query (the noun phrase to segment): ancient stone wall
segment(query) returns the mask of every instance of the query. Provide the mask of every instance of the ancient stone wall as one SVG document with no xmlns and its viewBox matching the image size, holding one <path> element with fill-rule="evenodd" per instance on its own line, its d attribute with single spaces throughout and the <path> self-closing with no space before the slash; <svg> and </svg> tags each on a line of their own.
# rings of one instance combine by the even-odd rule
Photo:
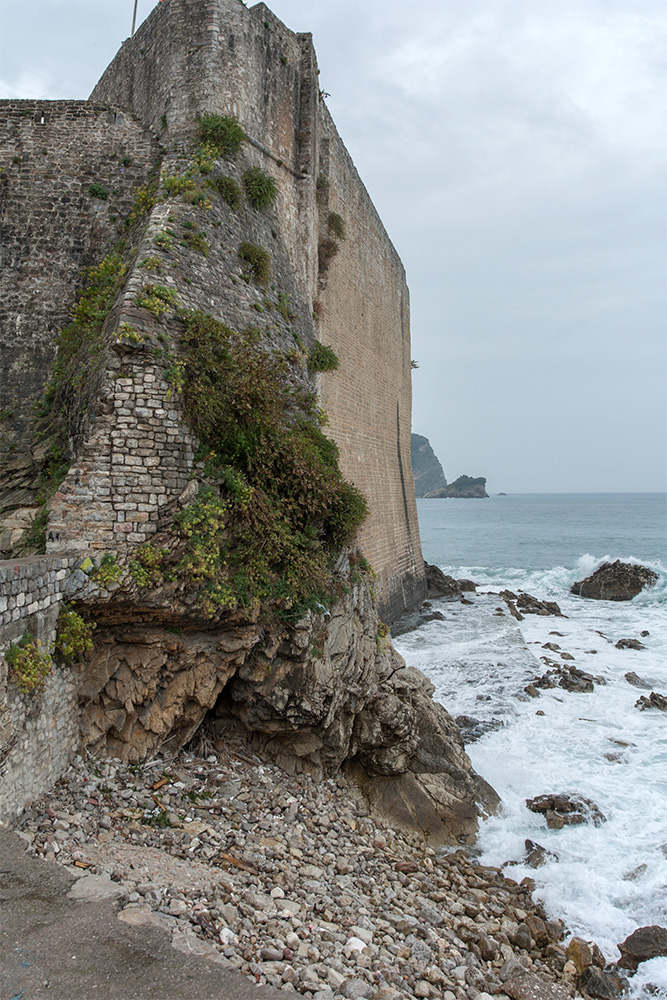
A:
<svg viewBox="0 0 667 1000">
<path fill-rule="evenodd" d="M 302 286 L 314 288 L 317 266 L 317 220 L 313 179 L 316 165 L 318 114 L 318 82 L 316 58 L 310 35 L 297 35 L 290 31 L 263 3 L 248 10 L 236 0 L 172 0 L 157 6 L 132 39 L 127 40 L 92 92 L 90 99 L 129 108 L 149 127 L 158 130 L 165 145 L 170 146 L 175 139 L 192 138 L 197 135 L 197 118 L 208 111 L 237 117 L 245 129 L 257 163 L 274 175 L 280 184 L 281 196 L 276 211 L 294 269 Z"/>
<path fill-rule="evenodd" d="M 291 262 L 301 295 L 320 316 L 317 337 L 334 348 L 342 363 L 340 372 L 322 376 L 321 389 L 332 435 L 340 446 L 343 471 L 370 499 L 371 514 L 361 536 L 362 547 L 378 572 L 382 613 L 390 619 L 426 595 L 410 460 L 411 403 L 409 303 L 404 269 L 320 97 L 316 59 L 310 35 L 292 33 L 261 3 L 249 10 L 235 0 L 169 0 L 155 9 L 133 40 L 127 41 L 92 93 L 92 99 L 130 107 L 148 126 L 164 128 L 164 141 L 194 135 L 197 116 L 207 111 L 237 115 L 248 135 L 251 157 L 279 180 L 280 194 L 276 212 L 281 241 Z M 348 228 L 348 238 L 325 270 L 317 249 L 327 238 L 328 211 L 338 211 Z"/>
<path fill-rule="evenodd" d="M 118 219 L 128 214 L 135 186 L 145 183 L 158 149 L 148 129 L 142 128 L 128 110 L 112 109 L 83 101 L 17 101 L 0 101 L 0 397 L 2 457 L 14 462 L 30 443 L 29 427 L 33 404 L 40 398 L 55 356 L 58 333 L 66 323 L 85 269 L 100 262 L 118 234 Z M 91 195 L 90 188 L 94 183 L 109 194 L 106 199 Z"/>
<path fill-rule="evenodd" d="M 345 238 L 338 241 L 338 251 L 320 281 L 319 299 L 322 315 L 318 337 L 333 346 L 340 360 L 340 370 L 322 380 L 323 405 L 330 418 L 329 431 L 340 447 L 343 472 L 371 498 L 371 517 L 360 533 L 360 546 L 378 572 L 383 612 L 389 620 L 423 599 L 425 586 L 410 454 L 411 412 L 411 363 L 409 321 L 409 294 L 401 262 L 327 110 L 321 109 L 322 134 L 320 148 L 320 193 L 323 232 L 330 212 L 339 214 L 345 225 Z"/>
</svg>

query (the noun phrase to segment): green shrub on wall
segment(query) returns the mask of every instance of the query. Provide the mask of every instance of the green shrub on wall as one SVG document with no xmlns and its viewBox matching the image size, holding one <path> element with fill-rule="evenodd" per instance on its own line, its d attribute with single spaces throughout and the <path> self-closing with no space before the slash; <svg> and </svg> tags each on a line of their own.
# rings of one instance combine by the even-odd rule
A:
<svg viewBox="0 0 667 1000">
<path fill-rule="evenodd" d="M 291 368 L 285 357 L 258 348 L 256 333 L 238 334 L 199 310 L 185 313 L 179 374 L 182 404 L 187 422 L 202 443 L 206 479 L 195 502 L 175 519 L 174 531 L 181 541 L 177 576 L 199 587 L 199 605 L 211 616 L 236 604 L 261 602 L 286 619 L 295 621 L 309 606 L 314 608 L 336 596 L 330 568 L 342 546 L 347 545 L 368 513 L 365 498 L 339 471 L 337 446 L 322 433 L 316 396 L 290 377 Z"/>
<path fill-rule="evenodd" d="M 240 259 L 249 265 L 251 275 L 260 285 L 267 285 L 270 274 L 271 254 L 263 248 L 251 243 L 245 242 L 239 246 L 238 255 Z"/>
<path fill-rule="evenodd" d="M 202 142 L 215 148 L 219 155 L 227 159 L 232 159 L 236 155 L 245 139 L 245 134 L 236 117 L 210 113 L 205 113 L 199 120 L 199 129 Z"/>
<path fill-rule="evenodd" d="M 42 690 L 46 679 L 52 672 L 53 664 L 49 655 L 43 652 L 40 642 L 35 640 L 30 632 L 26 631 L 18 642 L 11 645 L 5 653 L 4 657 L 8 666 L 10 678 L 15 681 L 20 691 L 25 694 Z"/>
<path fill-rule="evenodd" d="M 109 193 L 105 187 L 98 182 L 94 182 L 89 186 L 88 191 L 91 196 L 101 200 L 107 200 L 109 196 Z"/>
<path fill-rule="evenodd" d="M 240 185 L 231 176 L 216 176 L 209 179 L 208 183 L 222 198 L 233 210 L 238 210 L 242 204 L 242 193 Z"/>
<path fill-rule="evenodd" d="M 278 193 L 278 187 L 274 178 L 259 167 L 255 166 L 244 172 L 242 179 L 247 201 L 256 209 L 262 211 L 272 206 L 276 200 Z"/>
<path fill-rule="evenodd" d="M 56 635 L 55 652 L 61 659 L 68 663 L 78 659 L 93 648 L 92 633 L 95 627 L 94 623 L 87 623 L 77 612 L 65 605 L 61 611 L 59 616 Z"/>
<path fill-rule="evenodd" d="M 338 358 L 333 349 L 329 346 L 316 341 L 308 357 L 308 367 L 311 372 L 323 372 L 337 370 L 340 363 Z"/>
<path fill-rule="evenodd" d="M 346 237 L 346 225 L 344 220 L 340 214 L 336 212 L 330 212 L 328 218 L 328 229 L 331 236 L 344 241 Z"/>
</svg>

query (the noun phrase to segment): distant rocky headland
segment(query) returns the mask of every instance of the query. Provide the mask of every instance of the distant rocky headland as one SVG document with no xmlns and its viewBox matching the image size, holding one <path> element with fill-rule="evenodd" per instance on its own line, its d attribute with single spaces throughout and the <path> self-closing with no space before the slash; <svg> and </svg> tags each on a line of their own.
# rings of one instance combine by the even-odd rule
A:
<svg viewBox="0 0 667 1000">
<path fill-rule="evenodd" d="M 415 482 L 416 496 L 420 498 L 488 498 L 486 487 L 486 478 L 482 477 L 475 478 L 465 475 L 460 476 L 453 483 L 448 484 L 441 464 L 427 438 L 414 432 L 411 437 L 413 474 Z"/>
</svg>

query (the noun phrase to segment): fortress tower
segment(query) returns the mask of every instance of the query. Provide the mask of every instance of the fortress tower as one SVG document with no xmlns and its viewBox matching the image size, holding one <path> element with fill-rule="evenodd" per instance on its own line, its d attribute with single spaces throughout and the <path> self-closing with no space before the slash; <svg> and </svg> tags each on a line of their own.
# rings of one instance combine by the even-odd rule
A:
<svg viewBox="0 0 667 1000">
<path fill-rule="evenodd" d="M 246 134 L 245 161 L 273 175 L 280 193 L 271 218 L 254 222 L 257 238 L 269 243 L 285 286 L 318 340 L 335 349 L 340 369 L 320 375 L 321 400 L 329 418 L 327 432 L 339 445 L 343 472 L 369 499 L 370 513 L 358 543 L 377 573 L 382 615 L 390 620 L 426 594 L 410 456 L 411 377 L 408 291 L 403 267 L 321 97 L 311 35 L 292 33 L 262 2 L 248 10 L 239 0 L 165 0 L 124 44 L 86 102 L 0 102 L 0 155 L 7 168 L 0 184 L 4 277 L 0 277 L 0 345 L 3 354 L 0 407 L 12 414 L 3 431 L 15 454 L 0 476 L 0 517 L 20 525 L 20 511 L 31 509 L 30 462 L 23 457 L 30 404 L 41 396 L 53 358 L 55 337 L 73 303 L 82 267 L 97 263 L 110 241 L 116 215 L 128 210 L 133 187 L 146 181 L 157 156 L 174 162 L 198 133 L 197 119 L 206 112 L 237 116 Z M 83 448 L 51 510 L 49 552 L 107 548 L 124 539 L 113 503 L 99 502 L 100 484 L 112 490 L 114 434 L 103 407 L 91 410 Z M 139 542 L 186 482 L 194 443 L 167 428 L 166 445 L 156 432 L 158 459 L 145 484 L 145 517 L 131 528 L 128 541 Z M 192 296 L 223 322 L 240 323 L 243 304 L 225 293 L 223 263 L 212 256 L 199 267 Z M 93 203 L 87 193 L 94 179 L 113 188 L 115 201 Z"/>
</svg>

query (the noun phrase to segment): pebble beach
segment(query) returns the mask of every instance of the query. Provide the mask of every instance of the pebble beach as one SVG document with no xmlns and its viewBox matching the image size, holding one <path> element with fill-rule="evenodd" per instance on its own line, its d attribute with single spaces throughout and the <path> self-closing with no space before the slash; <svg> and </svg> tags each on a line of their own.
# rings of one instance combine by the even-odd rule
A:
<svg viewBox="0 0 667 1000">
<path fill-rule="evenodd" d="M 469 850 L 433 851 L 417 833 L 401 833 L 371 818 L 359 793 L 343 776 L 318 783 L 306 776 L 294 777 L 243 752 L 214 749 L 200 738 L 198 749 L 138 766 L 78 757 L 54 790 L 24 813 L 16 828 L 31 852 L 80 876 L 73 892 L 80 898 L 114 900 L 121 922 L 159 925 L 180 951 L 199 954 L 241 972 L 257 982 L 322 1000 L 359 997 L 392 1000 L 415 997 L 460 1000 L 513 997 L 560 998 L 579 995 L 574 986 L 577 969 L 565 950 L 566 931 L 561 922 L 550 921 L 531 898 L 531 879 L 516 884 L 498 869 L 478 864 Z"/>
</svg>

